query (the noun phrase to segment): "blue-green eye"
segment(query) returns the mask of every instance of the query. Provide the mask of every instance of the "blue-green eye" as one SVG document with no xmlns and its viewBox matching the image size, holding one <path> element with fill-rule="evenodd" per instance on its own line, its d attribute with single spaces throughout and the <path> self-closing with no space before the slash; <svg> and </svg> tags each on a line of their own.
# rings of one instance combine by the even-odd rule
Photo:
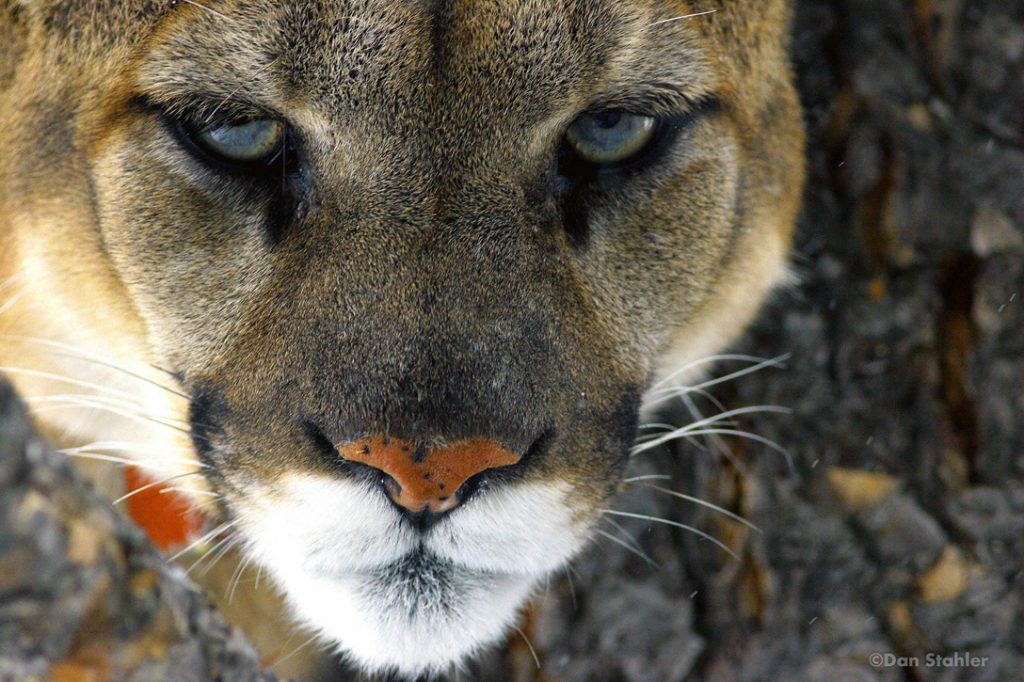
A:
<svg viewBox="0 0 1024 682">
<path fill-rule="evenodd" d="M 285 137 L 286 127 L 284 123 L 273 119 L 256 119 L 242 123 L 222 126 L 198 132 L 195 136 L 198 143 L 209 152 L 229 162 L 238 163 L 250 163 L 273 159 L 280 150 Z"/>
<path fill-rule="evenodd" d="M 610 165 L 627 161 L 642 152 L 654 137 L 657 127 L 657 121 L 654 117 L 631 114 L 614 110 L 581 115 L 570 127 L 567 133 L 567 142 L 575 153 L 586 162 L 598 165 Z"/>
</svg>

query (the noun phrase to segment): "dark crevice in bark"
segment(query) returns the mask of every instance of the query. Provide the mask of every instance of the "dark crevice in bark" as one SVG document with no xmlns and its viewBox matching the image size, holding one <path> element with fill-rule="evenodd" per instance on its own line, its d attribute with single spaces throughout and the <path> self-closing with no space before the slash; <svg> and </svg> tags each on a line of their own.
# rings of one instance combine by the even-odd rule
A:
<svg viewBox="0 0 1024 682">
<path fill-rule="evenodd" d="M 957 449 L 965 462 L 969 484 L 979 483 L 976 461 L 979 449 L 979 433 L 975 401 L 967 378 L 968 366 L 976 341 L 974 318 L 974 305 L 975 289 L 982 266 L 981 261 L 971 253 L 962 253 L 947 257 L 939 273 L 938 287 L 943 305 L 937 320 L 938 361 L 940 368 L 942 398 L 952 426 Z"/>
</svg>

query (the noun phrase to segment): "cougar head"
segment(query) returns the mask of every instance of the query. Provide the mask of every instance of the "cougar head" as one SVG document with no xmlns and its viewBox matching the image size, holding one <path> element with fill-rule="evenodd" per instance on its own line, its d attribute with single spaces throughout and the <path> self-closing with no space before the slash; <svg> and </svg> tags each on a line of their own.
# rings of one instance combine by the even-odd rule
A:
<svg viewBox="0 0 1024 682">
<path fill-rule="evenodd" d="M 0 169 L 0 273 L 20 297 L 0 319 L 2 333 L 72 345 L 166 384 L 153 365 L 174 375 L 174 393 L 132 383 L 131 396 L 170 420 L 151 427 L 129 419 L 38 411 L 41 420 L 67 432 L 107 440 L 146 439 L 139 459 L 202 474 L 249 553 L 273 574 L 299 616 L 366 668 L 416 674 L 440 670 L 502 636 L 537 583 L 582 550 L 623 477 L 645 393 L 654 380 L 734 339 L 781 277 L 802 186 L 802 128 L 786 52 L 789 5 L 781 0 L 689 3 L 676 0 L 353 0 L 349 2 L 234 0 L 188 2 L 8 0 L 0 5 L 0 34 L 12 48 L 0 61 Z M 2 364 L 71 373 L 107 387 L 126 380 L 74 353 L 57 358 L 30 343 L 3 343 Z M 25 393 L 57 393 L 52 377 L 15 374 Z M 189 438 L 161 425 L 188 424 Z"/>
</svg>

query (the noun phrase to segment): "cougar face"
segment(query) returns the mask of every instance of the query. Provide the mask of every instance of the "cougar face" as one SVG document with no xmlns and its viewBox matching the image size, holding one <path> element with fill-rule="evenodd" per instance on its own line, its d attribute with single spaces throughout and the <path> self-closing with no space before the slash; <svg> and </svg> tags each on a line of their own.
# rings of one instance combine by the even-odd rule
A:
<svg viewBox="0 0 1024 682">
<path fill-rule="evenodd" d="M 3 187 L 0 191 L 0 274 L 20 296 L 0 318 L 5 339 L 36 337 L 82 350 L 61 355 L 11 340 L 0 343 L 1 364 L 77 376 L 108 387 L 127 380 L 81 355 L 109 358 L 160 384 L 175 379 L 174 393 L 130 382 L 132 398 L 191 434 L 127 419 L 40 411 L 39 419 L 66 434 L 112 441 L 146 439 L 140 458 L 180 472 L 200 471 L 252 556 L 268 568 L 300 616 L 365 667 L 414 674 L 439 670 L 501 637 L 536 583 L 577 554 L 621 482 L 644 394 L 655 378 L 714 351 L 735 336 L 781 276 L 802 182 L 802 127 L 786 59 L 787 3 L 582 0 L 421 0 L 140 2 L 0 2 L 0 36 L 14 48 L 0 62 Z M 26 394 L 47 396 L 68 390 L 51 376 L 22 373 L 13 375 Z"/>
</svg>

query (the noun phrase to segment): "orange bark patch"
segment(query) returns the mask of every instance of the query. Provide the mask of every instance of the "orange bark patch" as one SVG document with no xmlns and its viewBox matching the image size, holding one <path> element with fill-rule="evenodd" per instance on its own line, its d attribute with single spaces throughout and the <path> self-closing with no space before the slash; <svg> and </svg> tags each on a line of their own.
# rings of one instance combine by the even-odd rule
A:
<svg viewBox="0 0 1024 682">
<path fill-rule="evenodd" d="M 201 525 L 201 517 L 183 496 L 159 486 L 154 486 L 134 494 L 126 500 L 128 514 L 147 534 L 155 546 L 164 551 L 183 544 L 198 531 Z M 125 471 L 125 491 L 131 493 L 153 483 L 152 479 L 138 467 L 127 467 Z"/>
</svg>

